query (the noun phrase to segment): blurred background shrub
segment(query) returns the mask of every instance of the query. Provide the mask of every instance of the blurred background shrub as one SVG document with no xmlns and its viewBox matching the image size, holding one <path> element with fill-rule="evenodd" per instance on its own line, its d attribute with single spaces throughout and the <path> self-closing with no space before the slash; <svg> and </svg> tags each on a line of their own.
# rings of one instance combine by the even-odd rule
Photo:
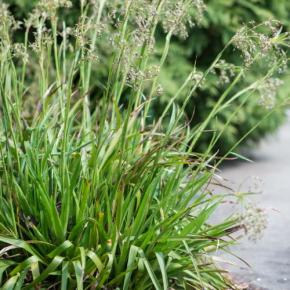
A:
<svg viewBox="0 0 290 290">
<path fill-rule="evenodd" d="M 290 29 L 290 0 L 208 0 L 206 1 L 207 8 L 205 16 L 199 25 L 192 28 L 186 39 L 175 37 L 171 46 L 168 59 L 161 73 L 162 94 L 160 96 L 159 102 L 152 114 L 158 115 L 162 112 L 167 103 L 190 72 L 195 64 L 201 72 L 205 70 L 234 34 L 242 25 L 250 22 L 258 23 L 273 19 L 278 19 L 285 30 Z M 278 85 L 268 86 L 271 91 L 265 92 L 275 97 L 275 104 L 262 104 L 261 99 L 261 92 L 252 95 L 245 101 L 243 97 L 237 99 L 234 104 L 221 112 L 209 125 L 208 134 L 204 134 L 199 143 L 199 150 L 205 150 L 215 133 L 219 133 L 224 127 L 233 112 L 235 115 L 217 143 L 214 149 L 221 154 L 227 153 L 240 140 L 274 107 L 269 117 L 262 121 L 258 128 L 249 135 L 241 142 L 240 147 L 256 144 L 260 140 L 268 134 L 274 133 L 286 118 L 286 108 L 283 104 L 288 96 L 288 90 L 287 81 L 280 87 L 280 80 Z M 241 61 L 236 52 L 228 50 L 225 59 L 225 64 L 221 63 L 221 69 L 215 71 L 207 81 L 206 86 L 202 86 L 192 97 L 190 104 L 186 109 L 189 121 L 194 125 L 205 119 L 229 82 L 231 70 L 227 63 L 236 64 Z M 33 8 L 38 0 L 9 0 L 10 8 L 13 14 L 20 19 L 26 18 Z M 262 76 L 269 68 L 258 67 L 255 72 L 244 76 L 243 83 L 240 87 L 236 84 L 236 92 L 257 77 Z M 74 10 L 70 10 L 65 17 L 68 23 L 74 24 L 79 14 L 78 1 L 74 0 Z M 100 61 L 102 65 L 96 66 L 97 73 L 107 77 L 106 61 Z M 110 47 L 101 48 L 105 59 L 110 58 Z M 185 96 L 181 94 L 177 101 L 177 105 L 182 105 Z M 164 32 L 160 28 L 160 49 L 165 44 L 161 42 Z M 94 89 L 103 89 L 98 83 Z"/>
</svg>

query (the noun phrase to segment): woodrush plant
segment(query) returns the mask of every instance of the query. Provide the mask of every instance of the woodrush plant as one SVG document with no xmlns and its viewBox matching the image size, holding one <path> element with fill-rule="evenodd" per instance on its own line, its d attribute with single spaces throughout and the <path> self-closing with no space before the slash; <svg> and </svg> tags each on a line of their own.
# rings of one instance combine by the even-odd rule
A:
<svg viewBox="0 0 290 290">
<path fill-rule="evenodd" d="M 231 216 L 216 224 L 210 224 L 209 219 L 226 198 L 223 194 L 213 194 L 209 186 L 222 159 L 208 154 L 220 136 L 214 136 L 205 153 L 193 153 L 193 149 L 212 119 L 233 100 L 256 89 L 271 77 L 281 64 L 281 59 L 275 58 L 272 67 L 266 75 L 230 98 L 226 99 L 246 70 L 244 66 L 236 68 L 237 74 L 205 120 L 193 129 L 189 129 L 184 111 L 190 97 L 222 57 L 222 51 L 206 72 L 198 77 L 194 68 L 157 120 L 150 115 L 155 99 L 160 92 L 159 75 L 169 51 L 171 37 L 189 22 L 193 22 L 194 18 L 178 18 L 168 32 L 165 46 L 157 68 L 151 61 L 154 53 L 156 28 L 176 5 L 185 13 L 188 7 L 197 9 L 199 1 L 105 1 L 81 2 L 81 16 L 76 27 L 70 28 L 61 19 L 59 9 L 71 7 L 70 1 L 40 1 L 36 8 L 25 22 L 26 30 L 24 43 L 13 43 L 13 32 L 18 26 L 5 4 L 1 4 L 0 31 L 0 85 L 1 107 L 0 140 L 0 275 L 1 289 L 219 289 L 235 288 L 216 263 L 215 251 L 225 249 L 235 241 L 233 234 L 243 227 L 241 219 Z M 103 84 L 103 97 L 95 99 L 94 84 L 99 81 L 92 73 L 93 67 L 102 65 L 102 60 L 98 58 L 98 51 L 102 49 L 105 41 L 114 48 L 107 82 Z M 187 98 L 180 110 L 173 103 L 183 91 L 187 91 Z M 271 41 L 277 46 L 284 41 L 284 34 L 278 34 Z M 28 38 L 32 30 L 34 34 L 33 41 Z"/>
</svg>

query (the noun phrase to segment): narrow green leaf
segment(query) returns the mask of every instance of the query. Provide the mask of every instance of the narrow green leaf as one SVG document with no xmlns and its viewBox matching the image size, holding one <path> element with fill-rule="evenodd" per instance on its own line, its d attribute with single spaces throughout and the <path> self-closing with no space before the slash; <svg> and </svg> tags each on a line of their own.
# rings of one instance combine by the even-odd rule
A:
<svg viewBox="0 0 290 290">
<path fill-rule="evenodd" d="M 131 246 L 130 248 L 127 265 L 127 270 L 130 269 L 135 266 L 136 260 L 137 255 L 139 250 L 136 246 Z M 130 279 L 132 275 L 132 270 L 129 270 L 125 276 L 123 287 L 123 290 L 128 290 L 129 288 L 130 283 Z"/>
<path fill-rule="evenodd" d="M 33 264 L 39 261 L 39 260 L 36 256 L 32 256 L 30 257 L 21 263 L 10 272 L 10 275 L 13 276 L 17 274 L 22 272 L 23 269 L 30 268 L 32 265 Z"/>
<path fill-rule="evenodd" d="M 84 269 L 83 269 L 80 261 L 74 261 L 73 263 L 75 271 L 76 278 L 77 284 L 77 290 L 83 290 L 83 283 L 84 273 Z"/>
<path fill-rule="evenodd" d="M 90 250 L 87 254 L 87 255 L 93 262 L 96 266 L 100 274 L 103 271 L 104 267 L 104 266 L 101 260 L 97 254 L 91 251 Z"/>
<path fill-rule="evenodd" d="M 167 270 L 165 264 L 164 257 L 162 253 L 156 253 L 157 260 L 159 264 L 160 269 L 162 276 L 163 284 L 163 288 L 164 290 L 168 290 L 169 286 L 167 274 Z"/>
<path fill-rule="evenodd" d="M 16 284 L 20 276 L 19 274 L 17 275 L 12 277 L 8 280 L 7 281 L 2 287 L 1 289 L 4 290 L 14 290 Z"/>
<path fill-rule="evenodd" d="M 24 288 L 25 289 L 31 289 L 28 287 L 34 286 L 32 285 L 36 285 L 39 283 L 43 281 L 57 269 L 59 265 L 63 262 L 64 258 L 59 256 L 56 256 L 47 267 L 47 268 L 43 270 L 40 274 L 29 286 Z"/>
<path fill-rule="evenodd" d="M 67 290 L 68 288 L 68 283 L 69 273 L 68 268 L 69 264 L 68 262 L 64 262 L 62 266 L 62 270 L 61 283 L 61 290 Z"/>
<path fill-rule="evenodd" d="M 73 246 L 73 244 L 69 241 L 67 240 L 64 242 L 59 246 L 47 255 L 50 258 L 52 258 L 59 255 L 65 251 L 66 250 Z"/>
</svg>

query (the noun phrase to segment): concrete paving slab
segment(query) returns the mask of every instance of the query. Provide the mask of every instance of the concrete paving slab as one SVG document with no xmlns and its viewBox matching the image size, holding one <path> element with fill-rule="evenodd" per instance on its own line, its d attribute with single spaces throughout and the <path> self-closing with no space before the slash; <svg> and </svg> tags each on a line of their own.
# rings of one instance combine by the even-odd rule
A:
<svg viewBox="0 0 290 290">
<path fill-rule="evenodd" d="M 241 280 L 250 283 L 263 289 L 274 290 L 290 290 L 290 120 L 278 133 L 262 143 L 253 155 L 254 159 L 254 163 L 240 162 L 233 166 L 229 165 L 222 168 L 221 176 L 231 181 L 231 186 L 235 188 L 243 188 L 246 190 L 249 183 L 254 177 L 258 177 L 263 180 L 262 187 L 263 193 L 255 197 L 257 203 L 260 207 L 265 208 L 268 214 L 268 226 L 262 239 L 256 243 L 251 242 L 247 240 L 242 240 L 240 244 L 233 249 L 236 254 L 248 262 L 251 266 L 251 269 L 240 263 L 238 267 L 230 267 L 231 272 Z"/>
</svg>

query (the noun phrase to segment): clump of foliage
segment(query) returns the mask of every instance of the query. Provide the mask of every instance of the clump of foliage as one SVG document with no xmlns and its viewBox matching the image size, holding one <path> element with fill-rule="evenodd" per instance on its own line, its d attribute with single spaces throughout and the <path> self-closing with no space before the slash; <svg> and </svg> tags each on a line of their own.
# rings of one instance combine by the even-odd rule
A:
<svg viewBox="0 0 290 290">
<path fill-rule="evenodd" d="M 151 114 L 160 94 L 160 72 L 167 59 L 171 38 L 174 34 L 185 33 L 187 25 L 199 20 L 203 6 L 200 1 L 106 1 L 102 0 L 87 4 L 81 0 L 81 15 L 75 27 L 68 27 L 58 11 L 72 8 L 70 1 L 43 0 L 38 2 L 35 10 L 25 22 L 26 31 L 23 43 L 12 41 L 19 26 L 4 3 L 0 6 L 0 100 L 1 104 L 0 143 L 0 281 L 1 289 L 174 289 L 224 289 L 234 287 L 215 262 L 215 253 L 226 248 L 234 242 L 233 234 L 245 226 L 240 218 L 231 216 L 216 224 L 210 223 L 209 219 L 226 198 L 223 194 L 213 194 L 209 186 L 215 178 L 216 167 L 223 161 L 210 153 L 227 125 L 211 141 L 204 153 L 193 153 L 200 139 L 208 128 L 209 122 L 240 96 L 249 96 L 272 77 L 284 62 L 276 50 L 285 40 L 285 35 L 279 33 L 268 39 L 269 49 L 266 53 L 251 49 L 251 60 L 255 62 L 271 54 L 272 66 L 265 75 L 237 93 L 231 93 L 248 68 L 244 66 L 235 66 L 235 76 L 206 118 L 193 129 L 189 126 L 185 110 L 192 95 L 220 63 L 223 53 L 219 54 L 203 74 L 197 73 L 195 66 L 157 119 Z M 258 26 L 244 29 L 230 41 L 224 50 L 234 43 L 243 51 L 255 43 Z M 166 42 L 157 66 L 155 36 L 161 22 L 167 30 Z M 93 72 L 95 67 L 102 66 L 104 61 L 109 70 L 107 79 Z M 187 97 L 179 109 L 174 103 L 185 90 Z M 110 63 L 100 58 L 106 50 L 112 51 Z M 174 23 L 167 23 L 170 13 L 175 13 Z M 187 16 L 190 7 L 196 10 L 195 16 Z"/>
</svg>

